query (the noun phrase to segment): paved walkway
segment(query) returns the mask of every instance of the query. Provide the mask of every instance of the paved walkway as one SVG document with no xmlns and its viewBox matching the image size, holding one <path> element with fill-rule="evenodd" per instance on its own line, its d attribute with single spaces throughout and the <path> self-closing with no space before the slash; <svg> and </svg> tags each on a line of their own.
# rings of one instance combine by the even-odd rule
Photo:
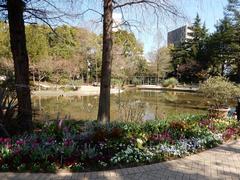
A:
<svg viewBox="0 0 240 180">
<path fill-rule="evenodd" d="M 118 170 L 100 172 L 84 173 L 69 173 L 47 174 L 41 173 L 37 174 L 29 173 L 0 173 L 0 180 L 19 180 L 17 179 L 26 180 L 78 180 L 76 179 L 85 180 L 126 180 L 124 179 L 131 180 L 188 180 L 192 179 L 197 180 L 203 180 L 208 179 L 213 180 L 217 179 L 234 180 L 240 180 L 240 140 L 236 141 L 233 141 L 227 144 L 225 144 L 213 149 L 205 151 L 201 153 L 184 158 L 161 163 L 133 168 L 122 169 Z"/>
</svg>

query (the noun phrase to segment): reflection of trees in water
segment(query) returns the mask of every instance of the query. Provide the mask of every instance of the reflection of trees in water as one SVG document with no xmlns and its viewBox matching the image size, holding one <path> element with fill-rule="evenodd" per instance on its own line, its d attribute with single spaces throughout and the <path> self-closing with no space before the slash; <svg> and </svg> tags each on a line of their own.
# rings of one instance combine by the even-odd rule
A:
<svg viewBox="0 0 240 180">
<path fill-rule="evenodd" d="M 162 98 L 163 96 L 163 99 L 167 101 L 174 102 L 178 100 L 178 97 L 176 92 L 172 91 L 173 92 L 167 92 L 163 93 Z"/>
<path fill-rule="evenodd" d="M 95 111 L 97 106 L 97 99 L 94 97 L 86 96 L 66 97 L 60 96 L 58 97 L 46 97 L 48 98 L 37 97 L 33 98 L 33 104 L 34 108 L 40 113 L 38 113 L 40 117 L 39 118 L 45 119 L 45 116 L 49 116 L 51 118 L 56 118 L 57 114 L 61 112 L 61 115 L 71 115 L 74 119 L 76 118 L 77 119 L 83 117 L 88 117 L 85 119 L 91 119 L 92 115 L 91 113 Z"/>
<path fill-rule="evenodd" d="M 120 102 L 119 103 L 119 119 L 123 120 L 121 121 L 134 122 L 139 121 L 143 121 L 143 116 L 144 118 L 146 105 L 145 103 L 138 100 L 124 100 Z"/>
<path fill-rule="evenodd" d="M 111 95 L 111 120 L 117 120 L 121 119 L 128 121 L 134 121 L 137 119 L 143 120 L 156 119 L 162 119 L 169 115 L 177 114 L 182 113 L 191 113 L 204 112 L 206 108 L 205 102 L 202 97 L 196 94 L 190 93 L 168 92 L 163 92 L 155 91 L 145 92 L 132 90 L 119 94 Z M 98 96 L 85 96 L 81 97 L 34 97 L 33 100 L 33 107 L 39 111 L 37 115 L 41 120 L 47 118 L 47 116 L 52 119 L 56 118 L 58 112 L 60 112 L 62 117 L 63 116 L 71 114 L 72 119 L 81 120 L 91 120 L 96 119 L 98 106 Z"/>
</svg>

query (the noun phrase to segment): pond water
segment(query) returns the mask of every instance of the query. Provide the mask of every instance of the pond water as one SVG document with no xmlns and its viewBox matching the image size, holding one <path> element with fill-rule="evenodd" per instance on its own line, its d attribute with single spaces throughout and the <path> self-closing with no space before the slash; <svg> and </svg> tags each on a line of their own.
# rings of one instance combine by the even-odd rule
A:
<svg viewBox="0 0 240 180">
<path fill-rule="evenodd" d="M 196 93 L 182 92 L 171 92 L 163 91 L 165 92 L 157 91 L 129 90 L 119 94 L 115 94 L 111 95 L 111 120 L 124 120 L 129 121 L 137 119 L 150 120 L 159 118 L 163 118 L 170 115 L 187 114 L 196 114 L 205 113 L 207 109 L 207 101 L 203 99 L 203 97 Z M 33 97 L 33 106 L 36 111 L 35 120 L 44 119 L 48 118 L 52 119 L 56 118 L 58 113 L 60 113 L 60 117 L 65 117 L 66 115 L 70 115 L 70 118 L 76 120 L 94 120 L 97 116 L 98 104 L 99 96 L 82 96 L 80 97 Z"/>
</svg>

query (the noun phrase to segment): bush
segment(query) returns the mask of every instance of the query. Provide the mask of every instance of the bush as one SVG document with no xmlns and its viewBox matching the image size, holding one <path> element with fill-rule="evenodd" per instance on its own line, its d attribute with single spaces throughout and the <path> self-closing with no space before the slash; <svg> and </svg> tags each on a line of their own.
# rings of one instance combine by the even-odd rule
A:
<svg viewBox="0 0 240 180">
<path fill-rule="evenodd" d="M 176 78 L 172 77 L 171 78 L 164 80 L 162 84 L 164 88 L 165 87 L 168 87 L 173 88 L 178 84 L 178 80 Z"/>
<path fill-rule="evenodd" d="M 138 78 L 134 77 L 132 80 L 132 84 L 137 85 L 141 85 L 142 84 L 142 80 Z"/>
<path fill-rule="evenodd" d="M 115 87 L 122 87 L 123 83 L 124 84 L 123 80 L 119 79 L 111 79 L 111 85 Z"/>
<path fill-rule="evenodd" d="M 218 76 L 216 77 L 212 77 L 207 80 L 200 85 L 200 92 L 202 92 L 204 96 L 204 97 L 211 98 L 212 100 L 212 104 L 214 108 L 219 108 L 228 107 L 229 101 L 233 99 L 236 99 L 237 96 L 240 96 L 240 88 L 235 85 L 231 82 L 229 82 L 226 78 Z"/>
</svg>

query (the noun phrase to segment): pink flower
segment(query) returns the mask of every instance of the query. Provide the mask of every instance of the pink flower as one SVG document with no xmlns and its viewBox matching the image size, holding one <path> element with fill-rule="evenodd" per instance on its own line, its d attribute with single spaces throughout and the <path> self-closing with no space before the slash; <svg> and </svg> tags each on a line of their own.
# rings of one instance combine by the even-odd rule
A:
<svg viewBox="0 0 240 180">
<path fill-rule="evenodd" d="M 165 131 L 164 132 L 160 134 L 156 134 L 151 137 L 151 140 L 156 141 L 162 142 L 165 141 L 173 142 L 173 140 L 169 132 Z"/>
<path fill-rule="evenodd" d="M 74 142 L 70 139 L 65 139 L 64 142 L 64 146 L 71 146 L 73 143 Z"/>
<path fill-rule="evenodd" d="M 2 143 L 6 144 L 11 142 L 11 139 L 9 138 L 0 138 L 0 143 Z"/>
<path fill-rule="evenodd" d="M 16 148 L 14 151 L 14 154 L 19 154 L 21 150 L 20 148 Z"/>
<path fill-rule="evenodd" d="M 16 143 L 17 145 L 21 145 L 25 144 L 25 141 L 20 139 L 21 140 L 17 140 Z"/>
</svg>

